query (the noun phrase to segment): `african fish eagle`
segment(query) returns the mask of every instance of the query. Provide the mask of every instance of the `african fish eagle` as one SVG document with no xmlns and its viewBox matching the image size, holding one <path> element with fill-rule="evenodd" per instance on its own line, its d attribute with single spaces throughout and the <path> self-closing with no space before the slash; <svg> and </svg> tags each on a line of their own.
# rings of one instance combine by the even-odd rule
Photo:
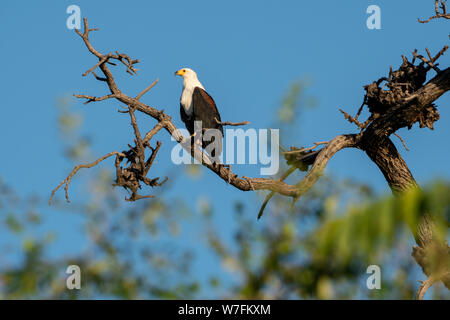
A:
<svg viewBox="0 0 450 320">
<path fill-rule="evenodd" d="M 175 72 L 175 75 L 183 76 L 183 88 L 180 100 L 180 112 L 181 118 L 190 134 L 193 135 L 195 130 L 194 125 L 194 121 L 201 121 L 202 129 L 204 131 L 208 129 L 215 129 L 219 130 L 221 134 L 214 136 L 219 139 L 216 149 L 211 152 L 212 157 L 220 156 L 222 152 L 222 145 L 223 129 L 219 112 L 213 99 L 205 90 L 203 86 L 198 79 L 196 72 L 189 68 L 183 68 Z M 212 137 L 210 141 L 203 141 L 202 146 L 205 148 L 216 139 Z"/>
</svg>

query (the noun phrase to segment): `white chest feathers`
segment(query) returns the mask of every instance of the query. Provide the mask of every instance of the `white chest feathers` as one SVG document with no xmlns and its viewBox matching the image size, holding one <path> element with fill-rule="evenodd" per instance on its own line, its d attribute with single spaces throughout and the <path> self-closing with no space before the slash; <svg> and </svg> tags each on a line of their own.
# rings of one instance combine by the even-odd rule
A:
<svg viewBox="0 0 450 320">
<path fill-rule="evenodd" d="M 195 88 L 198 87 L 204 90 L 204 89 L 201 83 L 197 80 L 198 81 L 184 81 L 182 94 L 180 100 L 180 102 L 185 111 L 187 115 L 191 115 L 193 112 L 193 104 L 192 106 L 193 99 L 193 93 Z"/>
</svg>

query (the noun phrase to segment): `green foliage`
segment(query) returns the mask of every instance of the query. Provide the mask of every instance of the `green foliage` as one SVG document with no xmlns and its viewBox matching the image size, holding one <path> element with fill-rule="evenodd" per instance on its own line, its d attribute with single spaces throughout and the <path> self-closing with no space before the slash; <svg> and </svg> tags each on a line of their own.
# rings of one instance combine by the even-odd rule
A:
<svg viewBox="0 0 450 320">
<path fill-rule="evenodd" d="M 278 119 L 282 122 L 288 124 L 292 124 L 296 121 L 298 121 L 299 112 L 300 110 L 299 106 L 308 107 L 314 107 L 318 104 L 314 97 L 304 95 L 305 89 L 309 86 L 311 81 L 309 81 L 306 79 L 302 79 L 293 82 L 287 92 L 284 96 L 282 100 L 281 105 L 278 110 Z"/>
<path fill-rule="evenodd" d="M 390 196 L 380 200 L 360 206 L 350 207 L 344 216 L 325 220 L 315 232 L 314 237 L 318 252 L 328 259 L 332 259 L 343 264 L 348 263 L 354 257 L 359 255 L 369 260 L 377 259 L 388 248 L 392 247 L 397 240 L 401 229 L 406 229 L 406 234 L 410 233 L 408 226 L 414 230 L 418 229 L 417 225 L 424 212 L 430 213 L 436 223 L 438 234 L 443 241 L 446 237 L 447 227 L 445 221 L 445 213 L 450 207 L 450 185 L 443 182 L 437 182 L 423 192 L 417 188 L 395 198 Z"/>
<path fill-rule="evenodd" d="M 246 217 L 242 211 L 236 215 L 239 226 L 235 236 L 237 252 L 229 249 L 226 243 L 220 240 L 211 224 L 209 233 L 209 241 L 219 257 L 226 263 L 229 271 L 239 274 L 243 281 L 234 287 L 230 296 L 248 299 L 291 298 L 345 299 L 362 297 L 408 299 L 414 295 L 416 285 L 408 279 L 416 266 L 411 254 L 412 237 L 408 224 L 418 221 L 424 210 L 434 209 L 436 221 L 441 221 L 450 208 L 450 183 L 437 182 L 422 192 L 414 191 L 399 199 L 395 199 L 391 196 L 385 196 L 370 202 L 365 186 L 354 185 L 354 197 L 366 200 L 358 205 L 350 205 L 344 209 L 336 202 L 349 196 L 346 182 L 340 190 L 331 190 L 325 181 L 316 188 L 315 194 L 305 199 L 293 209 L 284 198 L 278 198 L 276 203 L 265 217 L 268 221 L 262 225 L 255 222 L 251 214 Z M 365 285 L 367 267 L 372 264 L 379 265 L 383 271 L 382 290 L 368 290 Z M 437 297 L 445 297 L 445 291 L 436 290 Z M 441 230 L 447 229 L 441 224 Z M 405 208 L 405 201 L 409 204 Z"/>
</svg>

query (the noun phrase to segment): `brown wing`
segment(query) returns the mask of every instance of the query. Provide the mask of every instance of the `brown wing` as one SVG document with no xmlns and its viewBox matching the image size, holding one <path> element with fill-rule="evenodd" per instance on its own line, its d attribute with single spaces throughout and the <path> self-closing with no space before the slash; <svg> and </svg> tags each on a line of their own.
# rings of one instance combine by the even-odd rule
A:
<svg viewBox="0 0 450 320">
<path fill-rule="evenodd" d="M 194 117 L 196 121 L 202 121 L 202 127 L 205 129 L 209 129 L 211 128 L 218 129 L 223 133 L 223 129 L 222 125 L 217 123 L 215 119 L 217 119 L 220 123 L 221 119 L 219 112 L 213 99 L 205 90 L 198 87 L 195 87 L 193 94 L 193 107 Z"/>
<path fill-rule="evenodd" d="M 218 142 L 217 149 L 212 151 L 211 156 L 214 158 L 220 156 L 222 152 L 223 143 L 222 139 L 223 133 L 223 128 L 221 124 L 216 122 L 218 121 L 221 122 L 221 118 L 215 103 L 212 97 L 203 89 L 196 87 L 193 93 L 193 113 L 195 121 L 202 121 L 202 126 L 203 130 L 210 129 L 218 129 L 222 135 L 217 137 L 220 140 L 216 141 Z M 216 139 L 211 137 L 211 141 L 203 141 L 203 148 L 205 148 Z"/>
</svg>

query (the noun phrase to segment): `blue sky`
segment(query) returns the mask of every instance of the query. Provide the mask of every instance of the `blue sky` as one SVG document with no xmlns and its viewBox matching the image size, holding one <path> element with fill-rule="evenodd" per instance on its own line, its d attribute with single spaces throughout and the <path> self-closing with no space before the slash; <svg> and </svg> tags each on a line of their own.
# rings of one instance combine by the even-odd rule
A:
<svg viewBox="0 0 450 320">
<path fill-rule="evenodd" d="M 173 76 L 173 72 L 182 67 L 190 67 L 196 70 L 202 83 L 215 100 L 225 121 L 250 121 L 253 128 L 266 128 L 274 123 L 275 111 L 291 82 L 304 78 L 313 79 L 307 94 L 318 98 L 318 107 L 303 113 L 295 132 L 299 145 L 308 145 L 315 141 L 328 140 L 339 134 L 353 132 L 355 128 L 344 120 L 338 108 L 354 113 L 363 101 L 363 86 L 387 74 L 390 66 L 399 67 L 402 54 L 409 56 L 416 47 L 422 54 L 427 46 L 433 54 L 448 43 L 448 29 L 442 20 L 420 25 L 416 18 L 432 15 L 434 10 L 433 1 L 364 1 L 358 0 L 334 1 L 196 1 L 28 1 L 3 1 L 0 9 L 2 66 L 0 81 L 3 108 L 0 119 L 1 147 L 5 155 L 0 160 L 1 167 L 0 176 L 10 185 L 24 194 L 37 193 L 46 199 L 51 191 L 68 173 L 72 166 L 64 156 L 56 125 L 57 115 L 56 98 L 77 93 L 100 95 L 107 93 L 105 85 L 81 74 L 96 63 L 96 59 L 88 53 L 81 40 L 73 31 L 66 28 L 66 7 L 72 4 L 80 6 L 82 16 L 88 18 L 91 26 L 101 30 L 91 35 L 92 44 L 103 53 L 118 50 L 141 60 L 139 76 L 131 77 L 118 66 L 114 71 L 119 87 L 130 95 L 135 95 L 156 78 L 160 79 L 158 85 L 142 99 L 146 104 L 165 109 L 180 127 L 179 113 L 180 79 Z M 450 98 L 448 94 L 437 101 L 441 117 L 433 131 L 425 129 L 400 132 L 411 151 L 406 152 L 397 139 L 393 139 L 419 183 L 423 184 L 437 177 L 449 179 L 448 159 L 450 155 L 448 146 L 450 110 L 446 107 Z M 94 158 L 115 150 L 123 150 L 132 138 L 128 117 L 116 112 L 119 103 L 108 101 L 85 105 L 74 99 L 72 107 L 84 116 L 83 132 L 93 137 Z M 214 204 L 225 234 L 233 222 L 230 214 L 234 200 L 260 199 L 253 195 L 236 190 L 205 170 L 201 177 L 193 181 L 186 176 L 178 175 L 171 192 L 179 194 L 194 207 L 201 196 L 209 197 Z M 327 170 L 337 177 L 347 177 L 370 183 L 381 193 L 389 192 L 382 175 L 360 150 L 345 150 L 332 159 Z M 59 225 L 61 233 L 60 249 L 76 248 L 77 231 L 64 222 L 67 217 L 55 215 L 54 225 Z M 373 3 L 381 7 L 382 30 L 368 30 L 366 26 L 366 8 Z M 74 202 L 81 201 L 87 194 L 74 178 L 71 195 Z M 258 166 L 237 166 L 238 173 L 248 176 L 258 176 Z M 162 161 L 153 168 L 163 175 L 178 168 Z M 168 157 L 171 144 L 167 137 L 161 135 L 164 145 L 160 158 Z M 139 116 L 143 130 L 153 127 L 153 120 Z M 439 60 L 442 66 L 449 65 L 450 57 L 448 53 Z M 207 264 L 199 264 L 202 271 L 210 271 Z M 431 167 L 428 159 L 434 159 Z M 195 245 L 194 236 L 190 245 Z"/>
</svg>

